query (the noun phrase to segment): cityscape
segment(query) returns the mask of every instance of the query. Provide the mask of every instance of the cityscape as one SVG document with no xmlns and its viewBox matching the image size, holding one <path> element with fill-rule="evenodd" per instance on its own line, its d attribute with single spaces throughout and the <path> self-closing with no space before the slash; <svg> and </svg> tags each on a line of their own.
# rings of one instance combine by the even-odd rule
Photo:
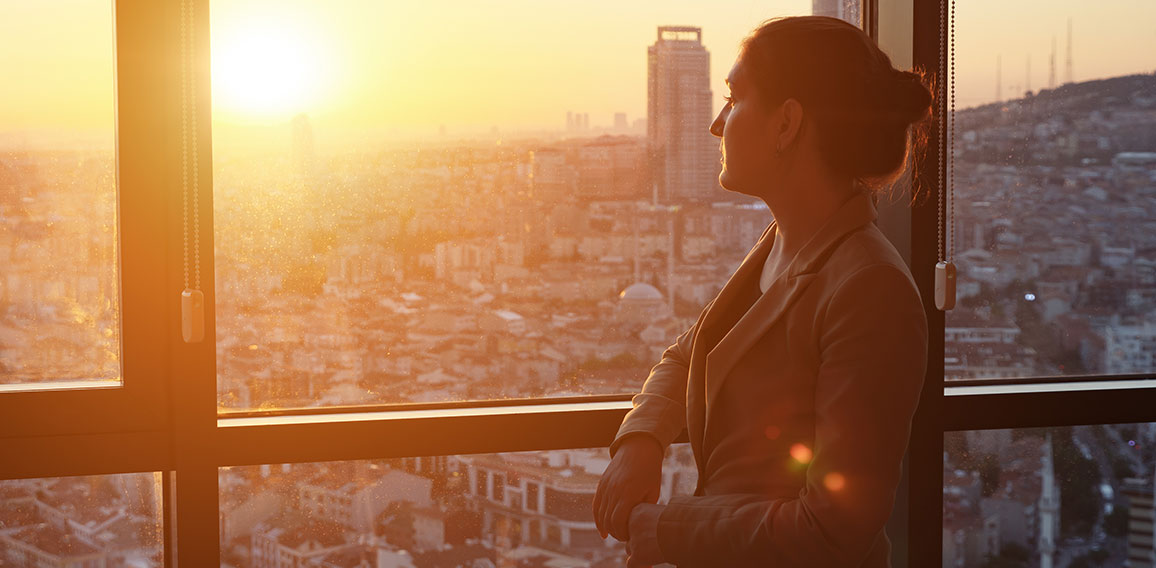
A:
<svg viewBox="0 0 1156 568">
<path fill-rule="evenodd" d="M 663 26 L 647 50 L 648 110 L 646 118 L 616 114 L 613 125 L 591 126 L 586 111 L 571 109 L 559 131 L 534 137 L 487 136 L 331 152 L 310 116 L 302 113 L 283 125 L 281 151 L 263 154 L 215 152 L 213 176 L 218 405 L 221 412 L 374 404 L 429 403 L 637 392 L 649 369 L 719 289 L 772 218 L 765 205 L 718 187 L 718 142 L 705 131 L 714 112 L 708 53 L 699 27 Z M 953 259 L 959 270 L 959 304 L 946 316 L 945 380 L 1144 374 L 1156 364 L 1156 72 L 1065 84 L 958 111 L 954 135 Z M 219 475 L 222 566 L 362 568 L 444 566 L 541 568 L 622 566 L 624 546 L 599 537 L 589 510 L 597 482 L 610 457 L 598 449 L 222 468 Z M 944 440 L 943 567 L 1151 566 L 1156 425 L 1120 425 L 950 433 Z M 115 168 L 112 151 L 25 151 L 0 152 L 0 385 L 79 379 L 119 380 Z M 0 481 L 0 566 L 145 567 L 163 565 L 158 474 Z M 693 491 L 697 471 L 688 446 L 674 445 L 663 464 L 662 499 Z"/>
</svg>

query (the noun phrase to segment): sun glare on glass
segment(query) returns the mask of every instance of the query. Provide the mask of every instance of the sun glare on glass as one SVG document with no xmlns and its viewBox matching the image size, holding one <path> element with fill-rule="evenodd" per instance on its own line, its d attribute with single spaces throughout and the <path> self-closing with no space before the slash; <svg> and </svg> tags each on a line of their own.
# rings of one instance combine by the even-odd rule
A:
<svg viewBox="0 0 1156 568">
<path fill-rule="evenodd" d="M 213 36 L 212 57 L 212 80 L 214 104 L 233 119 L 248 122 L 281 121 L 298 113 L 313 111 L 320 104 L 331 81 L 325 46 L 314 37 L 287 25 L 252 24 L 236 29 L 237 34 L 227 30 Z"/>
</svg>

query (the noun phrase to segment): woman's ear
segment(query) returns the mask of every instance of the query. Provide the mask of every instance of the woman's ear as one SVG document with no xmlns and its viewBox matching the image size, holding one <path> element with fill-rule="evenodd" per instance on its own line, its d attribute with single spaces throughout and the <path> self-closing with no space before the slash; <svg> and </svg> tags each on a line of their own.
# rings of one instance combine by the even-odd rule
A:
<svg viewBox="0 0 1156 568">
<path fill-rule="evenodd" d="M 780 108 L 781 117 L 776 134 L 776 139 L 777 147 L 780 152 L 789 148 L 797 141 L 801 134 L 804 113 L 802 105 L 795 98 L 790 98 L 783 102 Z"/>
</svg>

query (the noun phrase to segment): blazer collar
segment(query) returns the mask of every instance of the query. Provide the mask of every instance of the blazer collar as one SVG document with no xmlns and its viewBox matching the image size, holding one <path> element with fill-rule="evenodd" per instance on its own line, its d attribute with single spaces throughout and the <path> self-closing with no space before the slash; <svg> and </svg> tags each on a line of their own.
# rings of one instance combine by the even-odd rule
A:
<svg viewBox="0 0 1156 568">
<path fill-rule="evenodd" d="M 859 193 L 842 205 L 815 235 L 811 237 L 780 276 L 709 353 L 706 361 L 707 425 L 712 404 L 731 369 L 765 332 L 770 329 L 807 287 L 826 260 L 844 238 L 875 219 L 877 213 L 870 197 L 867 193 Z M 760 277 L 763 264 L 773 242 L 777 229 L 776 223 L 772 223 L 720 293 L 712 309 L 724 309 L 732 302 L 745 279 Z"/>
</svg>

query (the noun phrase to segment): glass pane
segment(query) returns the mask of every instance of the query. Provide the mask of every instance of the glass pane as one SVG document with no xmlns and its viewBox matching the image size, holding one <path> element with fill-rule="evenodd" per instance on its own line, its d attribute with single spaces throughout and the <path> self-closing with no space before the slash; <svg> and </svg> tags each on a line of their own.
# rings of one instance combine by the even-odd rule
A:
<svg viewBox="0 0 1156 568">
<path fill-rule="evenodd" d="M 109 0 L 50 2 L 0 2 L 0 57 L 5 72 L 0 93 L 0 391 L 67 381 L 120 380 L 114 108 L 113 9 Z"/>
<path fill-rule="evenodd" d="M 1149 22 L 1156 21 L 1156 4 L 1115 1 L 1095 4 L 1066 0 L 1059 2 L 962 2 L 958 4 L 957 103 L 955 134 L 955 256 L 959 277 L 959 305 L 946 316 L 946 379 L 1097 374 L 1148 373 L 1156 369 L 1156 207 L 1156 39 Z"/>
<path fill-rule="evenodd" d="M 1156 463 L 1156 423 L 956 432 L 945 434 L 944 479 L 943 567 L 1018 566 L 1152 566 L 1153 474 Z"/>
<path fill-rule="evenodd" d="M 725 94 L 724 80 L 744 35 L 765 18 L 810 11 L 808 2 L 772 10 L 747 2 L 621 4 L 607 1 L 541 4 L 522 1 L 394 3 L 219 0 L 212 9 L 215 207 L 219 402 L 222 409 L 239 409 L 621 393 L 637 390 L 659 355 L 711 299 L 770 220 L 766 208 L 717 187 L 718 142 L 706 131 Z"/>
<path fill-rule="evenodd" d="M 269 566 L 272 558 L 293 566 L 399 566 L 422 567 L 461 566 L 625 566 L 624 547 L 612 538 L 602 541 L 593 522 L 591 507 L 598 480 L 609 461 L 606 448 L 594 449 L 278 465 L 224 468 L 220 469 L 222 563 L 237 568 Z M 689 444 L 675 444 L 668 450 L 663 469 L 662 503 L 673 494 L 692 494 L 698 476 Z"/>
<path fill-rule="evenodd" d="M 34 567 L 101 568 L 107 567 L 142 568 L 159 568 L 163 566 L 163 535 L 160 473 L 137 473 L 116 475 L 0 481 L 0 566 L 17 568 Z"/>
</svg>

